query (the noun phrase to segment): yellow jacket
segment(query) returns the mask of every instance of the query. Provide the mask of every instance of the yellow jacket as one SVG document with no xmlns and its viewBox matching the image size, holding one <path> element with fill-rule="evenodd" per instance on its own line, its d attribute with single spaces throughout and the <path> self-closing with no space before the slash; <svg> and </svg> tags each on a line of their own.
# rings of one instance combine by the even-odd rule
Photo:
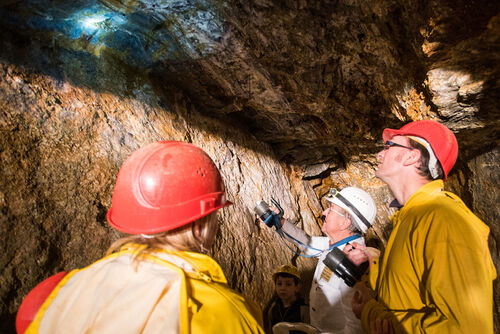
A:
<svg viewBox="0 0 500 334">
<path fill-rule="evenodd" d="M 493 333 L 493 281 L 497 275 L 488 247 L 489 228 L 467 208 L 456 195 L 443 191 L 443 181 L 437 180 L 424 185 L 412 195 L 405 205 L 391 217 L 394 227 L 382 259 L 373 269 L 371 281 L 377 297 L 367 303 L 363 309 L 361 321 L 364 329 L 368 332 L 370 320 L 379 317 L 388 317 L 390 311 L 395 317 L 407 333 Z"/>
<path fill-rule="evenodd" d="M 260 309 L 256 305 L 250 304 L 240 295 L 228 287 L 225 277 L 219 265 L 210 257 L 199 253 L 159 251 L 146 257 L 135 270 L 132 260 L 134 254 L 142 246 L 134 245 L 102 259 L 82 270 L 76 270 L 69 272 L 52 292 L 42 306 L 25 333 L 196 333 L 263 333 Z"/>
</svg>

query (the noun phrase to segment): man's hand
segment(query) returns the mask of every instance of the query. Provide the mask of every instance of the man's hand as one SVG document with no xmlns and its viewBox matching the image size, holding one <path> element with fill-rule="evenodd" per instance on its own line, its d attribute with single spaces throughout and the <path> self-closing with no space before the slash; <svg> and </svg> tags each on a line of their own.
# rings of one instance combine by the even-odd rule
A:
<svg viewBox="0 0 500 334">
<path fill-rule="evenodd" d="M 352 308 L 353 312 L 358 319 L 360 319 L 362 311 L 365 305 L 372 297 L 369 289 L 365 284 L 364 282 L 359 282 L 354 286 L 357 290 L 354 294 L 352 300 Z"/>
<path fill-rule="evenodd" d="M 395 332 L 394 328 L 390 319 L 382 319 L 378 318 L 376 319 L 372 319 L 370 322 L 370 334 L 394 334 Z"/>
<path fill-rule="evenodd" d="M 369 260 L 367 254 L 365 253 L 366 247 L 362 245 L 355 242 L 354 243 L 346 245 L 343 250 L 349 260 L 357 266 Z"/>
<path fill-rule="evenodd" d="M 358 266 L 368 260 L 371 267 L 373 260 L 380 256 L 380 252 L 378 249 L 371 247 L 367 247 L 358 243 L 354 242 L 351 244 L 347 244 L 343 250 L 346 254 L 348 259 L 352 262 L 357 266 Z"/>
<path fill-rule="evenodd" d="M 255 216 L 257 217 L 259 224 L 260 228 L 270 227 L 256 214 Z M 272 204 L 270 207 L 270 210 L 277 214 L 279 213 L 279 210 L 275 207 Z M 280 223 L 280 227 L 282 227 L 284 223 L 285 219 L 282 217 L 280 217 L 279 222 Z"/>
</svg>

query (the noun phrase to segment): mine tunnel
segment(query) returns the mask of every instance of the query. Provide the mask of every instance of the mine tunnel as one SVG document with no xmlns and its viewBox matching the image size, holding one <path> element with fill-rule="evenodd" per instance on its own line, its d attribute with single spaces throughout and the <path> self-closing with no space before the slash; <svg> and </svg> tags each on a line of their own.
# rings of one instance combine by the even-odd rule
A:
<svg viewBox="0 0 500 334">
<path fill-rule="evenodd" d="M 3 0 L 0 5 L 1 46 L 0 53 L 0 155 L 1 307 L 0 333 L 15 333 L 15 315 L 25 295 L 44 279 L 56 273 L 84 267 L 103 257 L 110 244 L 124 235 L 109 226 L 106 220 L 118 171 L 127 157 L 137 149 L 157 140 L 173 140 L 191 143 L 205 150 L 220 171 L 231 206 L 220 210 L 218 235 L 209 254 L 220 264 L 230 287 L 264 307 L 274 294 L 273 271 L 282 264 L 294 263 L 303 274 L 303 294 L 307 297 L 317 260 L 296 255 L 278 235 L 257 220 L 254 210 L 256 201 L 276 199 L 284 209 L 284 216 L 312 235 L 321 235 L 322 215 L 330 188 L 360 187 L 376 199 L 377 217 L 366 235 L 367 244 L 383 250 L 390 236 L 393 195 L 387 185 L 375 176 L 378 152 L 383 148 L 382 135 L 383 128 L 399 128 L 410 121 L 435 120 L 452 130 L 458 141 L 458 158 L 445 183 L 445 189 L 456 194 L 490 229 L 488 244 L 494 264 L 499 271 L 499 142 L 500 3 L 495 1 L 401 0 L 246 1 L 234 0 L 89 0 L 85 1 Z M 500 286 L 497 279 L 493 283 L 495 333 L 500 331 Z"/>
</svg>

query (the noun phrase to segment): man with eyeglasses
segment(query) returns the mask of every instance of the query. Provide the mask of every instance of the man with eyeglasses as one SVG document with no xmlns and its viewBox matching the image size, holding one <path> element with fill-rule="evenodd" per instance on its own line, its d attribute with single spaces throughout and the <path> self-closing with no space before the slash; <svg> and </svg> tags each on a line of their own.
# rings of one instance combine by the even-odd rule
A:
<svg viewBox="0 0 500 334">
<path fill-rule="evenodd" d="M 339 192 L 332 188 L 325 198 L 328 204 L 327 208 L 323 211 L 324 219 L 322 230 L 327 237 L 310 236 L 292 223 L 283 219 L 281 221 L 281 230 L 286 239 L 298 246 L 308 257 L 318 257 L 318 262 L 314 275 L 309 297 L 310 315 L 311 324 L 322 332 L 335 333 L 363 333 L 360 322 L 353 313 L 351 307 L 351 301 L 355 290 L 347 285 L 343 280 L 335 275 L 322 261 L 335 246 L 342 250 L 348 243 L 353 242 L 364 245 L 364 240 L 362 236 L 372 224 L 376 216 L 376 205 L 370 195 L 363 190 L 355 187 L 346 187 Z"/>
<path fill-rule="evenodd" d="M 353 311 L 360 318 L 364 329 L 368 332 L 370 323 L 379 318 L 391 318 L 397 330 L 410 333 L 493 333 L 493 283 L 496 273 L 488 247 L 489 228 L 465 206 L 463 202 L 454 194 L 444 191 L 443 184 L 457 158 L 458 146 L 454 134 L 442 124 L 427 119 L 410 123 L 398 130 L 385 129 L 383 133 L 384 147 L 378 154 L 379 163 L 376 176 L 387 183 L 400 206 L 399 210 L 391 217 L 393 228 L 384 253 L 380 261 L 372 257 L 373 252 L 365 246 L 354 244 L 355 250 L 348 247 L 344 250 L 352 261 L 359 264 L 370 258 L 370 282 L 371 294 L 362 284 L 352 300 Z"/>
</svg>

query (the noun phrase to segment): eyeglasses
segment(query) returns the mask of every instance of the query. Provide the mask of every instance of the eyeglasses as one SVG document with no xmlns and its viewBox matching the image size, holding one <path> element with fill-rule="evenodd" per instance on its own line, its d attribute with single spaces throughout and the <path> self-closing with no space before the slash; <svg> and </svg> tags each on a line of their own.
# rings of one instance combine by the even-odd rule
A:
<svg viewBox="0 0 500 334">
<path fill-rule="evenodd" d="M 400 147 L 405 148 L 411 150 L 415 149 L 412 147 L 406 146 L 399 144 L 396 143 L 391 141 L 386 141 L 383 146 L 384 150 L 388 150 L 391 147 Z"/>
<path fill-rule="evenodd" d="M 346 215 L 341 213 L 330 207 L 329 209 L 328 207 L 329 211 L 332 211 L 341 216 L 345 218 L 348 218 Z"/>
</svg>

